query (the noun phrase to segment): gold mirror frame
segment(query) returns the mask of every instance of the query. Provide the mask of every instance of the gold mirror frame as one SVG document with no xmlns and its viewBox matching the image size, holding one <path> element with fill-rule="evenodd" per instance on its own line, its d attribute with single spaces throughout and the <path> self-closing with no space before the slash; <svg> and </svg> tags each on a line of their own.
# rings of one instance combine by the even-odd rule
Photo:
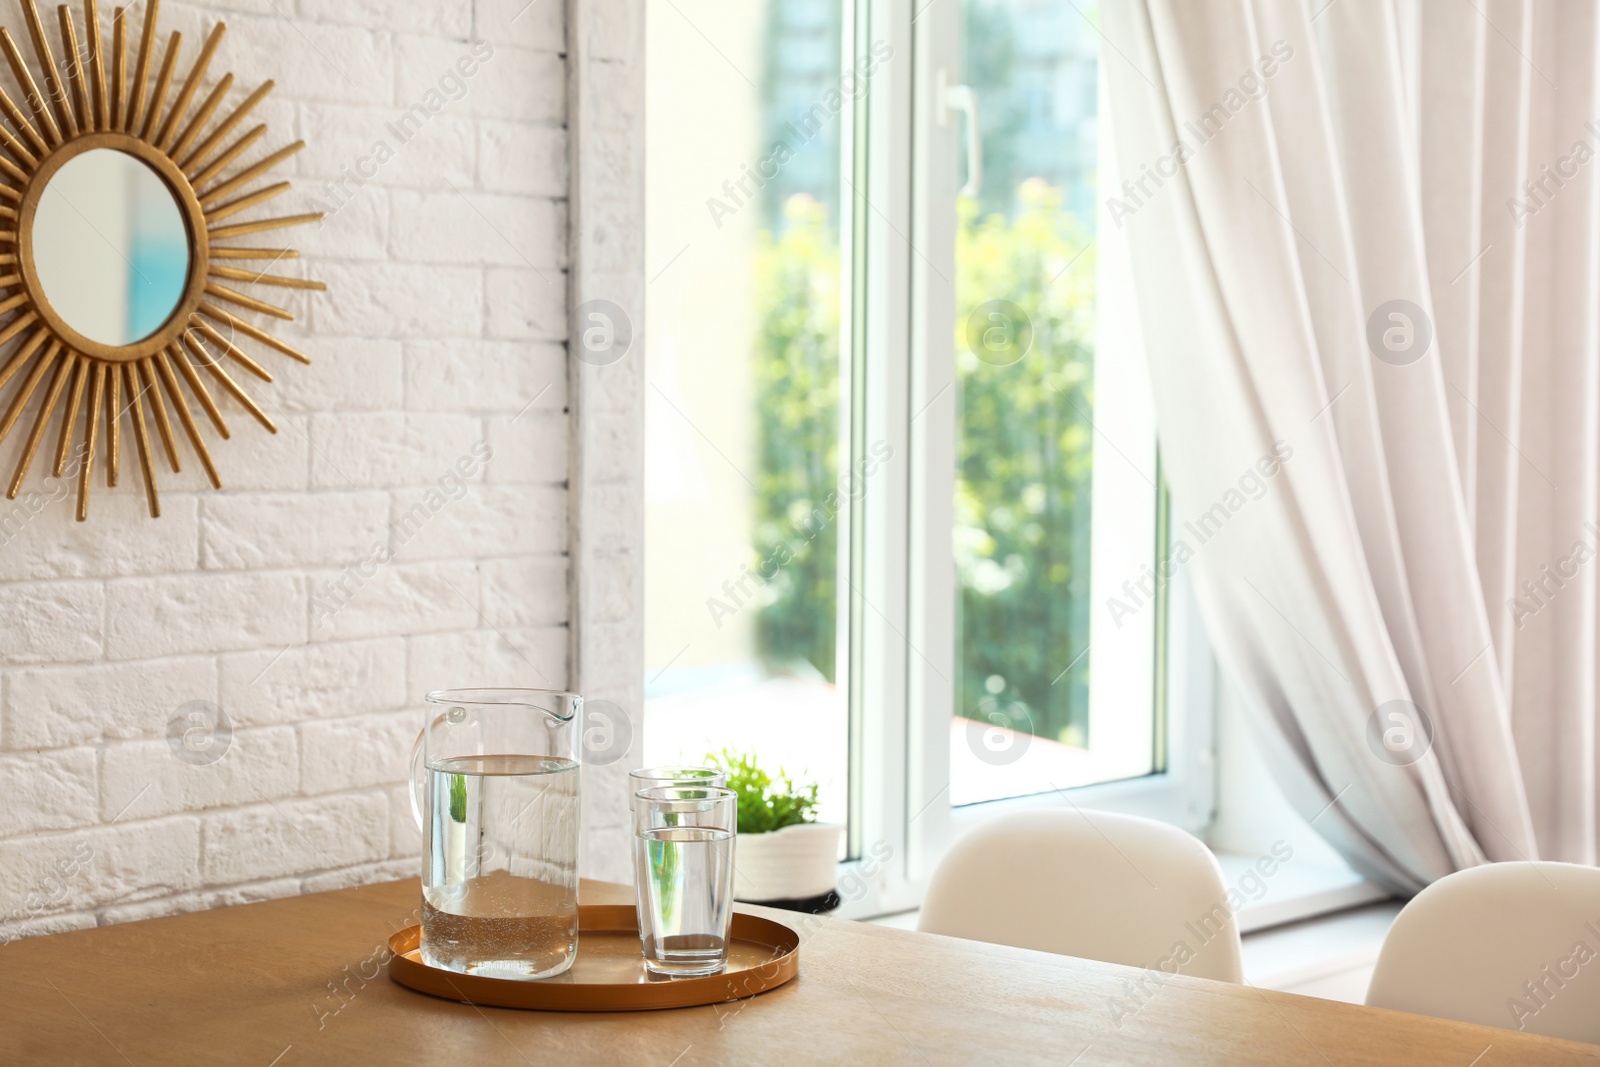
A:
<svg viewBox="0 0 1600 1067">
<path fill-rule="evenodd" d="M 306 364 L 308 357 L 220 304 L 289 321 L 291 312 L 237 291 L 226 282 L 321 290 L 323 283 L 267 273 L 275 262 L 299 255 L 293 249 L 232 246 L 217 242 L 320 220 L 320 212 L 219 225 L 224 220 L 288 191 L 289 181 L 246 189 L 305 145 L 300 140 L 257 161 L 229 170 L 267 131 L 264 123 L 228 140 L 275 83 L 265 82 L 213 125 L 234 79 L 224 74 L 190 117 L 190 111 L 226 27 L 216 23 L 168 108 L 183 34 L 172 32 L 152 83 L 160 0 L 148 0 L 136 64 L 128 80 L 125 8 L 114 9 L 109 64 L 103 52 L 97 0 L 84 0 L 87 52 L 80 49 L 70 8 L 58 7 L 61 45 L 69 63 L 59 71 L 34 0 L 21 0 L 28 31 L 44 79 L 42 93 L 10 32 L 0 27 L 0 49 L 24 94 L 25 112 L 0 88 L 0 93 L 0 249 L 0 316 L 12 316 L 0 329 L 0 345 L 21 338 L 0 371 L 0 391 L 27 369 L 0 421 L 0 442 L 11 432 L 46 376 L 54 370 L 5 496 L 15 500 L 63 395 L 67 400 L 56 437 L 53 476 L 78 478 L 77 520 L 86 521 L 93 468 L 104 423 L 107 486 L 118 485 L 123 417 L 131 424 L 151 517 L 160 517 L 160 505 L 145 411 L 148 407 L 172 471 L 183 469 L 166 403 L 172 407 L 212 486 L 222 484 L 188 399 L 190 393 L 222 439 L 232 436 L 201 371 L 275 434 L 278 428 L 223 364 L 226 358 L 267 383 L 273 376 L 234 342 L 241 335 Z M 188 276 L 179 301 L 162 326 L 143 339 L 119 347 L 98 342 L 76 331 L 46 299 L 35 265 L 33 223 L 47 182 L 68 162 L 94 149 L 113 149 L 137 158 L 158 175 L 172 194 L 185 223 L 189 244 Z M 227 266 L 221 260 L 268 261 L 261 270 Z M 82 445 L 72 454 L 82 410 Z"/>
</svg>

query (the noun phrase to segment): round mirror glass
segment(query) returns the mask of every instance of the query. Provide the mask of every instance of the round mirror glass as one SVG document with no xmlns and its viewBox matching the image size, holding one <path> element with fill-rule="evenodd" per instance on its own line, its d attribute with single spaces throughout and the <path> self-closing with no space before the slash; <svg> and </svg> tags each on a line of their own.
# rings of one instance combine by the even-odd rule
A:
<svg viewBox="0 0 1600 1067">
<path fill-rule="evenodd" d="M 129 345 L 153 334 L 170 316 L 182 297 L 189 270 L 189 241 L 179 204 L 162 178 L 137 157 L 112 149 L 93 149 L 68 161 L 50 178 L 41 195 L 33 223 L 32 246 L 35 269 L 46 299 L 61 319 L 87 338 L 111 346 Z"/>
</svg>

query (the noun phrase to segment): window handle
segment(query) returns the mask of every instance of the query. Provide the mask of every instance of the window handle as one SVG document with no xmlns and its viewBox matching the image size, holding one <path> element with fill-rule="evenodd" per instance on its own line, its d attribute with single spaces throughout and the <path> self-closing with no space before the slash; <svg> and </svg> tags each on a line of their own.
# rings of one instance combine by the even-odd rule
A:
<svg viewBox="0 0 1600 1067">
<path fill-rule="evenodd" d="M 937 73 L 937 119 L 940 126 L 947 126 L 951 119 L 951 112 L 962 112 L 966 118 L 966 140 L 967 178 L 957 195 L 972 197 L 979 195 L 982 183 L 981 128 L 977 98 L 972 88 L 964 84 L 948 85 L 948 72 L 942 68 Z"/>
</svg>

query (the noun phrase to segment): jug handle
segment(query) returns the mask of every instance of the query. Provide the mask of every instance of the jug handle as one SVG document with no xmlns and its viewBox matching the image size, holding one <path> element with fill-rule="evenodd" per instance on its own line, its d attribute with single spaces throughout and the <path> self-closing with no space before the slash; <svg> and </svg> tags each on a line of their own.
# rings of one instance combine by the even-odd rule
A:
<svg viewBox="0 0 1600 1067">
<path fill-rule="evenodd" d="M 423 829 L 423 818 L 421 810 L 421 791 L 426 789 L 426 784 L 422 779 L 420 761 L 423 754 L 423 746 L 425 731 L 421 731 L 413 745 L 409 763 L 410 769 L 410 777 L 408 789 L 413 814 L 418 830 Z"/>
</svg>

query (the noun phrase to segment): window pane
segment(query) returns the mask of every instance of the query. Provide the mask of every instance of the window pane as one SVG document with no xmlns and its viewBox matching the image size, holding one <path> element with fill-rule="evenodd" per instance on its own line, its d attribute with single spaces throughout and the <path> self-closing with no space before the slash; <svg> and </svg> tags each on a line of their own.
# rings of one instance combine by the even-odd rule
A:
<svg viewBox="0 0 1600 1067">
<path fill-rule="evenodd" d="M 821 784 L 822 819 L 845 821 L 848 731 L 839 589 L 848 526 L 841 385 L 840 147 L 851 97 L 841 93 L 841 4 L 836 0 L 774 0 L 730 4 L 722 0 L 675 0 L 647 8 L 647 67 L 646 540 L 646 762 L 693 760 L 725 746 L 752 751 L 770 773 L 780 768 Z"/>
<path fill-rule="evenodd" d="M 957 587 L 958 690 L 951 748 L 951 802 L 961 804 L 1150 773 L 1152 703 L 1126 702 L 1110 716 L 1091 709 L 1091 668 L 1113 664 L 1148 677 L 1152 659 L 1123 664 L 1089 650 L 1103 621 L 1094 619 L 1096 530 L 1114 517 L 1094 514 L 1119 494 L 1097 484 L 1104 464 L 1121 463 L 1095 424 L 1103 368 L 1096 367 L 1101 271 L 1095 206 L 1100 167 L 1095 7 L 1069 0 L 966 0 L 962 17 L 964 82 L 975 89 L 982 118 L 982 189 L 959 199 L 956 244 L 958 426 L 954 545 Z M 1135 623 L 1149 629 L 1157 612 L 1147 610 Z"/>
</svg>

